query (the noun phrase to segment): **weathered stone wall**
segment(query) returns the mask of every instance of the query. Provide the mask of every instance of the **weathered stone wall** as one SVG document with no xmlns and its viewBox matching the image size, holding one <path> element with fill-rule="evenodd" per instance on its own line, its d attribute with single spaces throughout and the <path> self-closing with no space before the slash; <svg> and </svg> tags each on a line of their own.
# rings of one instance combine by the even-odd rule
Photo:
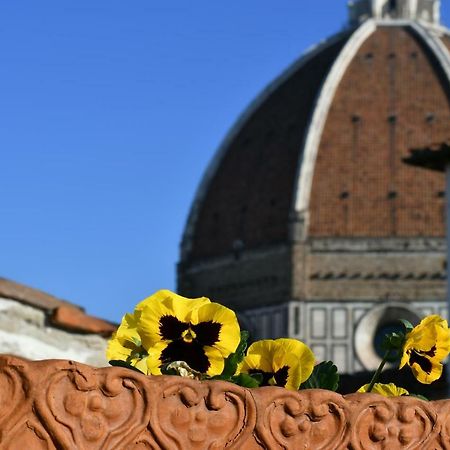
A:
<svg viewBox="0 0 450 450">
<path fill-rule="evenodd" d="M 0 353 L 12 354 L 30 359 L 71 359 L 97 366 L 103 366 L 107 365 L 105 353 L 107 343 L 107 339 L 95 334 L 85 334 L 70 332 L 48 325 L 46 315 L 43 310 L 23 304 L 11 299 L 0 298 Z"/>
</svg>

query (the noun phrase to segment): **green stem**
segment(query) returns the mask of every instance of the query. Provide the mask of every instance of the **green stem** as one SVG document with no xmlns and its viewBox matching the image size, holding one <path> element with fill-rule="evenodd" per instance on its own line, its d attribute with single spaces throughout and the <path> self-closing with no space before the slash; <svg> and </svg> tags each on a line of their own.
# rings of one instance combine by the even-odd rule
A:
<svg viewBox="0 0 450 450">
<path fill-rule="evenodd" d="M 379 366 L 373 376 L 368 387 L 366 392 L 371 392 L 375 384 L 378 380 L 385 365 L 390 354 L 391 350 L 387 350 L 385 353 L 383 358 Z"/>
</svg>

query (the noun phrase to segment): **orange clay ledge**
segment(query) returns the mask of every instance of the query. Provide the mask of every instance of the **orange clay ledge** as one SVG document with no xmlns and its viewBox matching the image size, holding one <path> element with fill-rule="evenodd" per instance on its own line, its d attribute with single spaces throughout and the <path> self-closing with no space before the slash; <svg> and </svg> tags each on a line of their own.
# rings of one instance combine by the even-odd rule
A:
<svg viewBox="0 0 450 450">
<path fill-rule="evenodd" d="M 277 449 L 308 450 L 410 449 L 425 450 L 450 449 L 450 401 L 425 402 L 409 397 L 389 399 L 373 394 L 354 394 L 343 396 L 329 391 L 315 390 L 296 392 L 274 387 L 247 389 L 225 382 L 213 381 L 200 382 L 173 376 L 148 377 L 127 369 L 113 367 L 97 369 L 72 361 L 54 360 L 32 362 L 9 356 L 0 356 L 0 450 L 58 449 L 83 450 L 99 449 L 136 450 L 161 449 L 170 450 Z"/>
</svg>

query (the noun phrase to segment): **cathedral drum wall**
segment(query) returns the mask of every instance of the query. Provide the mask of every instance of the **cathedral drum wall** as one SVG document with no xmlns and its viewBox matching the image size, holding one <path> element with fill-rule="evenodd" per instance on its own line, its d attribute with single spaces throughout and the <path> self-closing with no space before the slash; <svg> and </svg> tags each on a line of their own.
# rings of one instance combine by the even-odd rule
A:
<svg viewBox="0 0 450 450">
<path fill-rule="evenodd" d="M 352 299 L 345 301 L 294 301 L 289 304 L 289 335 L 307 342 L 313 350 L 317 360 L 331 360 L 338 366 L 341 373 L 352 373 L 369 370 L 375 370 L 381 361 L 381 349 L 379 345 L 386 329 L 391 329 L 399 326 L 398 319 L 405 319 L 417 324 L 424 315 L 437 314 L 446 315 L 448 311 L 444 300 L 401 302 L 394 300 L 375 300 L 362 302 Z"/>
<path fill-rule="evenodd" d="M 179 266 L 179 270 L 183 271 L 183 277 L 179 277 L 179 290 L 185 295 L 191 297 L 206 296 L 238 311 L 272 305 L 283 299 L 287 302 L 290 298 L 290 269 L 291 263 L 288 245 L 271 247 L 255 251 L 249 251 L 237 252 L 233 255 L 221 258 L 209 259 L 202 263 L 191 264 L 187 268 Z"/>
<path fill-rule="evenodd" d="M 334 250 L 311 251 L 306 258 L 306 297 L 311 300 L 371 300 L 375 299 L 386 300 L 408 301 L 434 299 L 445 299 L 446 260 L 443 248 L 444 244 L 443 240 L 411 239 L 393 239 L 391 248 L 377 244 L 377 248 L 355 249 L 343 244 L 338 251 Z M 409 248 L 402 250 L 396 248 L 401 246 Z M 393 241 L 398 241 L 397 246 Z"/>
</svg>

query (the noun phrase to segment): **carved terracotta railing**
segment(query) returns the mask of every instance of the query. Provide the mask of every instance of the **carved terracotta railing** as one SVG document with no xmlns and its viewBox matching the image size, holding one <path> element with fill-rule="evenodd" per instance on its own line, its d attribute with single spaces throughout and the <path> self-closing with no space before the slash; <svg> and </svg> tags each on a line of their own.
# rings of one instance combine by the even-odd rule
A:
<svg viewBox="0 0 450 450">
<path fill-rule="evenodd" d="M 274 387 L 247 389 L 231 384 L 217 381 L 199 382 L 184 378 L 167 376 L 147 377 L 131 370 L 116 367 L 96 369 L 75 362 L 55 360 L 33 362 L 3 355 L 0 359 L 0 449 L 10 450 L 51 449 L 89 450 L 94 449 L 140 450 L 159 449 L 173 450 L 274 449 L 311 450 L 408 449 L 425 450 L 450 449 L 450 401 L 425 402 L 409 397 L 389 399 L 373 394 L 354 394 L 343 396 L 328 391 L 316 390 L 294 392 Z"/>
</svg>

